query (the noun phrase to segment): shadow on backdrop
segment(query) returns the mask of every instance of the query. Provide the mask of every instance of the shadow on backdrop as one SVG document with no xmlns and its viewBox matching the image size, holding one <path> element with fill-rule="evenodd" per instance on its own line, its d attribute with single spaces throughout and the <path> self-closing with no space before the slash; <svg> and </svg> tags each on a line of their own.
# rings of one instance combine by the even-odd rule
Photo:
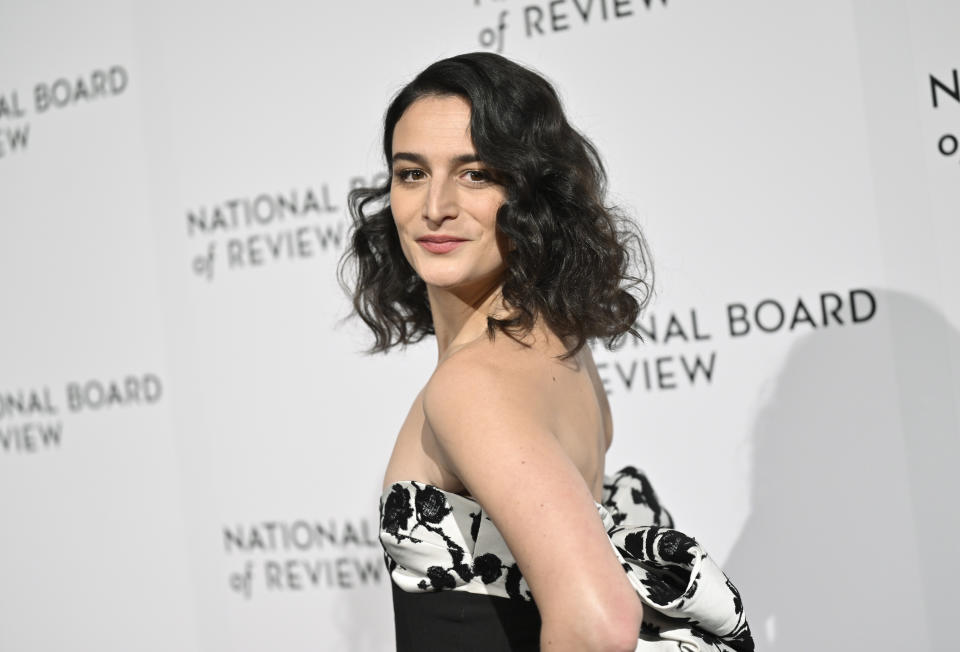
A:
<svg viewBox="0 0 960 652">
<path fill-rule="evenodd" d="M 871 322 L 823 329 L 797 340 L 757 418 L 751 438 L 753 458 L 752 512 L 724 568 L 742 592 L 759 649 L 775 652 L 822 650 L 954 650 L 953 606 L 960 581 L 960 562 L 953 549 L 960 538 L 960 480 L 955 470 L 960 450 L 960 432 L 952 388 L 960 371 L 951 369 L 947 346 L 957 346 L 959 335 L 936 309 L 921 299 L 901 293 L 873 290 L 878 309 Z"/>
</svg>

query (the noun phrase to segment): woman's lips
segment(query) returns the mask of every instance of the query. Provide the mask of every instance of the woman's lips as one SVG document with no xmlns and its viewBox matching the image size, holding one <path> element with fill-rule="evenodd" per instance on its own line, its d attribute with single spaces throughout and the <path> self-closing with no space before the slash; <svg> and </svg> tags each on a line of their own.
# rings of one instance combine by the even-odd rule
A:
<svg viewBox="0 0 960 652">
<path fill-rule="evenodd" d="M 448 239 L 424 238 L 417 241 L 423 248 L 432 253 L 439 254 L 448 253 L 467 241 L 460 239 Z"/>
</svg>

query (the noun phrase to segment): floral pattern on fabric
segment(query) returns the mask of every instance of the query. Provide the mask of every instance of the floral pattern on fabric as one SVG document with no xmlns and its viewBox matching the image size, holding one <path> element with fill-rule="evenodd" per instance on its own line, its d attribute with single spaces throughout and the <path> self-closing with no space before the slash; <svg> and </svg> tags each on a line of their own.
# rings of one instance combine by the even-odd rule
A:
<svg viewBox="0 0 960 652">
<path fill-rule="evenodd" d="M 694 539 L 675 529 L 671 514 L 663 507 L 645 475 L 630 465 L 605 478 L 602 503 L 595 504 L 615 553 L 645 607 L 636 650 L 646 652 L 674 650 L 678 652 L 753 652 L 754 644 L 738 590 Z M 496 527 L 475 500 L 421 482 L 409 481 L 394 483 L 380 498 L 380 538 L 388 571 L 398 587 L 407 592 L 454 590 L 485 594 L 532 602 L 532 595 L 517 564 Z"/>
</svg>

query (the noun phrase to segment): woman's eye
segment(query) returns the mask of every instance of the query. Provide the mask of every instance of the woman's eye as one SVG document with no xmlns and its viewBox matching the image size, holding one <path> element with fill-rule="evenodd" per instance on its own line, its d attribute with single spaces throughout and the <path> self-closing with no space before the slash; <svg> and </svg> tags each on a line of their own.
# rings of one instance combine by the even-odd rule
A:
<svg viewBox="0 0 960 652">
<path fill-rule="evenodd" d="M 476 183 L 481 183 L 489 181 L 490 179 L 489 175 L 485 171 L 477 170 L 470 170 L 465 173 L 469 181 Z"/>
<path fill-rule="evenodd" d="M 423 171 L 419 169 L 404 169 L 396 172 L 395 175 L 398 179 L 404 182 L 411 182 L 420 180 L 425 176 Z"/>
</svg>

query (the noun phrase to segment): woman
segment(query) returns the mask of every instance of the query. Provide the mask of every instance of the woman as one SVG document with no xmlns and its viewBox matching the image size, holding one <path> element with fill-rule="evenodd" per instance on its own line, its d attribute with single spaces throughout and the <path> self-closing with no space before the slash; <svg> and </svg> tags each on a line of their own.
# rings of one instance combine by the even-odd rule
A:
<svg viewBox="0 0 960 652">
<path fill-rule="evenodd" d="M 398 650 L 649 650 L 753 649 L 736 591 L 689 537 L 657 526 L 673 524 L 641 474 L 629 466 L 612 478 L 604 477 L 604 457 L 612 436 L 610 409 L 587 342 L 593 337 L 612 342 L 629 332 L 649 292 L 645 247 L 639 234 L 604 203 L 605 174 L 594 147 L 567 123 L 554 88 L 539 75 L 495 54 L 474 52 L 433 63 L 400 92 L 385 113 L 384 154 L 392 175 L 383 187 L 357 190 L 350 197 L 355 230 L 344 263 L 355 263 L 354 308 L 375 334 L 375 352 L 436 335 L 439 363 L 403 422 L 386 471 L 381 506 L 381 539 L 392 581 Z M 641 273 L 630 274 L 632 257 Z"/>
</svg>

